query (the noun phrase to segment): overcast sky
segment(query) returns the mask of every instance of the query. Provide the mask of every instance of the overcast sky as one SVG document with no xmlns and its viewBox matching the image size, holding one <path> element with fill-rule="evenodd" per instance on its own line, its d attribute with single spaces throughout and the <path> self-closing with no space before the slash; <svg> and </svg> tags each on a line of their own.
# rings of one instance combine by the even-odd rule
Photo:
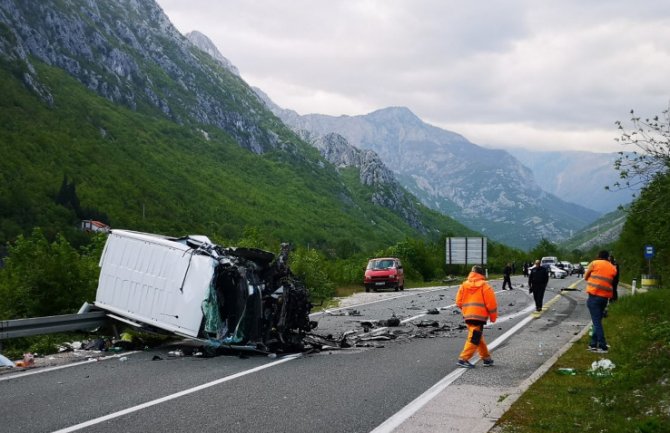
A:
<svg viewBox="0 0 670 433">
<path fill-rule="evenodd" d="M 577 150 L 606 151 L 633 150 L 616 143 L 616 120 L 628 121 L 631 108 L 643 117 L 660 114 L 670 103 L 670 0 L 563 0 L 559 1 L 521 0 L 476 2 L 436 0 L 156 0 L 177 28 L 184 34 L 196 29 L 209 37 L 224 56 L 237 66 L 244 81 L 263 90 L 276 104 L 302 114 L 359 115 L 390 106 L 405 106 L 429 124 L 459 133 L 478 145 L 500 148 L 522 147 L 540 150 Z"/>
</svg>

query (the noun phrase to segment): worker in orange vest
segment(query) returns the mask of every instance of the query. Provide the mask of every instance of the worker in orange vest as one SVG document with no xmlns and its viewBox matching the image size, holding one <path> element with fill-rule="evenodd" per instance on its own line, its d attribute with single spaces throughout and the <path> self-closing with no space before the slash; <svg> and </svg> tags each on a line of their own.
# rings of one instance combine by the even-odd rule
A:
<svg viewBox="0 0 670 433">
<path fill-rule="evenodd" d="M 463 349 L 459 357 L 457 365 L 464 368 L 474 368 L 474 364 L 468 362 L 477 350 L 485 366 L 492 366 L 493 362 L 483 336 L 483 328 L 489 319 L 493 324 L 497 319 L 497 303 L 495 293 L 492 287 L 487 283 L 484 270 L 481 266 L 475 265 L 469 274 L 466 281 L 460 286 L 456 296 L 456 304 L 461 310 L 468 329 L 468 335 Z"/>
<path fill-rule="evenodd" d="M 609 262 L 609 252 L 604 250 L 598 253 L 598 257 L 590 263 L 584 275 L 584 279 L 587 283 L 587 288 L 588 298 L 586 304 L 591 316 L 593 327 L 590 344 L 587 350 L 598 353 L 607 353 L 609 348 L 606 342 L 602 321 L 609 301 L 613 296 L 614 286 L 614 281 L 618 274 L 616 267 Z"/>
</svg>

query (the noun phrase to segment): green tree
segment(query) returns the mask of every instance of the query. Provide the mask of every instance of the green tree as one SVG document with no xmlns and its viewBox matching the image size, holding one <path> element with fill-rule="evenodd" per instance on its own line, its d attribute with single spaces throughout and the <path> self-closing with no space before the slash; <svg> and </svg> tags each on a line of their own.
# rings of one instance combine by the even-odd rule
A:
<svg viewBox="0 0 670 433">
<path fill-rule="evenodd" d="M 665 173 L 670 167 L 670 110 L 664 110 L 661 115 L 643 119 L 635 114 L 634 110 L 631 110 L 630 127 L 625 127 L 623 122 L 619 121 L 615 122 L 620 132 L 620 138 L 614 139 L 623 145 L 636 148 L 637 149 L 630 152 L 619 152 L 620 157 L 615 161 L 614 167 L 619 173 L 620 178 L 623 183 L 617 182 L 613 186 L 618 189 L 641 185 L 647 185 L 659 174 Z"/>
<path fill-rule="evenodd" d="M 644 185 L 638 197 L 631 206 L 621 236 L 615 247 L 624 278 L 636 278 L 640 273 L 649 273 L 648 264 L 644 259 L 643 246 L 650 244 L 656 246 L 656 256 L 652 261 L 651 271 L 667 281 L 670 276 L 670 227 L 667 223 L 667 216 L 670 209 L 670 176 L 667 171 L 670 167 L 670 110 L 664 110 L 660 116 L 642 119 L 631 110 L 630 126 L 626 128 L 621 121 L 615 122 L 621 134 L 617 140 L 623 145 L 636 148 L 636 150 L 628 153 L 620 152 L 620 158 L 615 161 L 614 167 L 619 173 L 621 182 L 615 184 L 614 188 L 625 188 L 633 186 Z"/>
<path fill-rule="evenodd" d="M 290 267 L 292 271 L 305 285 L 308 288 L 312 302 L 316 303 L 333 297 L 335 293 L 333 284 L 326 271 L 324 255 L 315 249 L 305 248 L 298 248 L 290 254 Z"/>
<path fill-rule="evenodd" d="M 546 256 L 555 256 L 560 258 L 560 251 L 559 247 L 551 242 L 545 238 L 542 238 L 538 244 L 529 252 L 533 260 L 539 259 Z"/>
<path fill-rule="evenodd" d="M 0 272 L 0 319 L 10 319 L 63 314 L 76 312 L 83 302 L 94 300 L 99 270 L 97 265 L 104 241 L 104 236 L 96 237 L 94 242 L 79 251 L 73 248 L 60 233 L 53 242 L 49 242 L 40 229 L 35 229 L 30 237 L 21 236 L 10 246 L 4 267 Z"/>
</svg>

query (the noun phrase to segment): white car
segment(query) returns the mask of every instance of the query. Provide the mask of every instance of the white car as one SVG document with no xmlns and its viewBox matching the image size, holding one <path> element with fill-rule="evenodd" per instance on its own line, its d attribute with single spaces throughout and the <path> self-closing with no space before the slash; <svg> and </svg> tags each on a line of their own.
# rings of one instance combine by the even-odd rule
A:
<svg viewBox="0 0 670 433">
<path fill-rule="evenodd" d="M 558 267 L 554 265 L 551 265 L 549 269 L 549 273 L 551 277 L 555 278 L 559 278 L 564 279 L 567 275 L 567 271 Z"/>
</svg>

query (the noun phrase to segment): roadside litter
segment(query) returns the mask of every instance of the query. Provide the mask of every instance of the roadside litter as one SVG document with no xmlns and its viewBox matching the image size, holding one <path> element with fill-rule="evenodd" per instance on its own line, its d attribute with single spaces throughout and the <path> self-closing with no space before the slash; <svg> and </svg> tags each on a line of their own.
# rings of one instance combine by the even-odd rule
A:
<svg viewBox="0 0 670 433">
<path fill-rule="evenodd" d="M 608 377 L 612 375 L 612 371 L 616 366 L 611 360 L 607 359 L 601 359 L 593 362 L 589 371 L 588 372 L 589 375 L 595 377 Z"/>
<path fill-rule="evenodd" d="M 0 354 L 0 367 L 12 368 L 16 367 L 15 366 L 14 362 L 13 362 L 4 356 Z"/>
<path fill-rule="evenodd" d="M 15 364 L 18 367 L 25 367 L 23 368 L 33 367 L 35 363 L 34 355 L 31 353 L 25 353 L 22 360 L 16 361 Z"/>
</svg>

